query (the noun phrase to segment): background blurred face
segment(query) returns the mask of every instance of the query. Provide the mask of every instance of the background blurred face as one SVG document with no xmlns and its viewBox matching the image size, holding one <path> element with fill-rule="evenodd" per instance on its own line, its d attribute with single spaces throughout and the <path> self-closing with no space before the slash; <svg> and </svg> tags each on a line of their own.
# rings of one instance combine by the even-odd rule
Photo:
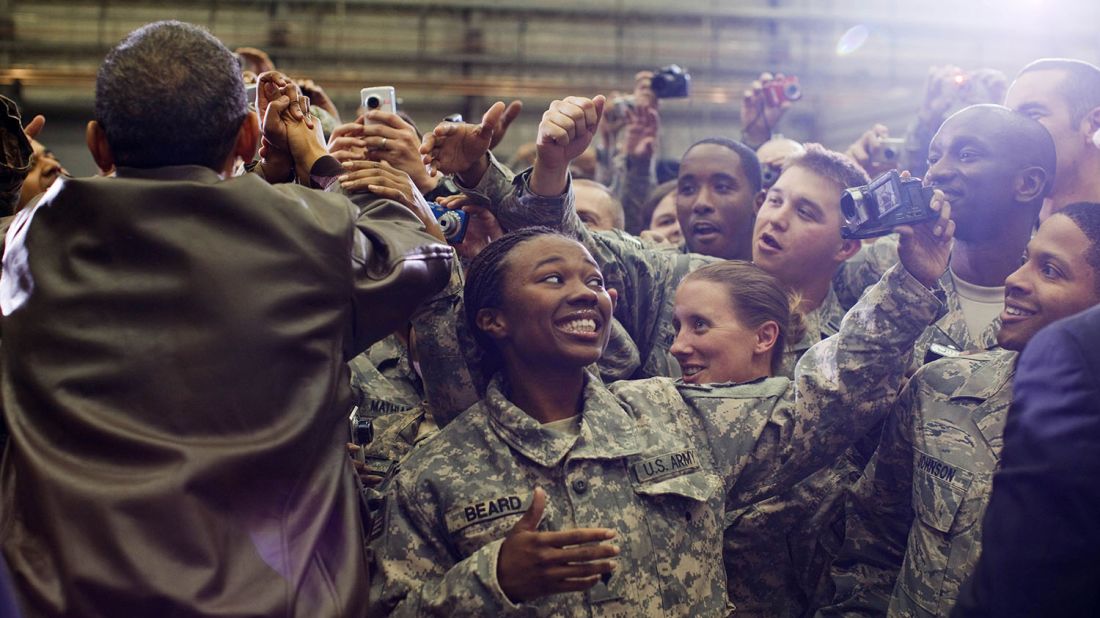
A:
<svg viewBox="0 0 1100 618">
<path fill-rule="evenodd" d="M 1057 161 L 1053 196 L 1063 192 L 1079 182 L 1075 163 L 1080 160 L 1086 148 L 1092 147 L 1089 141 L 1090 136 L 1080 123 L 1073 123 L 1069 105 L 1060 94 L 1059 87 L 1066 77 L 1063 71 L 1052 70 L 1028 72 L 1018 77 L 1008 90 L 1005 101 L 1006 106 L 1037 121 L 1045 127 L 1051 135 L 1055 144 Z"/>
<path fill-rule="evenodd" d="M 1007 349 L 1020 351 L 1039 329 L 1059 319 L 1075 314 L 1100 302 L 1100 294 L 1097 290 L 1098 274 L 1086 261 L 1084 255 L 1090 248 L 1090 241 L 1072 220 L 1063 215 L 1053 215 L 1046 220 L 1028 244 L 1023 265 L 1006 279 L 1005 308 L 1001 315 L 1002 325 L 998 335 L 998 344 Z"/>
<path fill-rule="evenodd" d="M 700 384 L 730 382 L 744 382 L 770 375 L 771 346 L 765 353 L 758 353 L 758 330 L 746 327 L 735 310 L 728 289 L 724 284 L 702 280 L 687 280 L 678 288 L 675 299 L 674 319 L 677 335 L 670 350 L 680 365 L 684 383 Z"/>
<path fill-rule="evenodd" d="M 847 257 L 841 253 L 846 244 L 840 235 L 840 197 L 843 190 L 835 182 L 800 166 L 793 166 L 784 171 L 768 193 L 757 214 L 753 237 L 753 262 L 792 288 L 799 289 L 804 282 L 832 276 L 838 264 Z"/>
<path fill-rule="evenodd" d="M 747 255 L 750 230 L 752 225 L 754 205 L 754 193 L 741 167 L 740 157 L 730 149 L 716 144 L 700 144 L 688 151 L 680 163 L 675 202 L 680 227 L 690 251 L 727 259 Z"/>
<path fill-rule="evenodd" d="M 615 206 L 612 198 L 608 192 L 598 187 L 593 186 L 587 183 L 575 183 L 573 189 L 575 197 L 575 205 L 577 213 L 583 223 L 592 231 L 605 231 L 615 229 Z"/>
<path fill-rule="evenodd" d="M 1009 148 L 998 139 L 1003 127 L 1000 117 L 979 108 L 962 111 L 948 119 L 933 138 L 928 155 L 929 169 L 923 180 L 925 186 L 941 189 L 951 205 L 952 219 L 957 223 L 956 236 L 964 240 L 987 239 L 998 233 L 1001 227 L 992 223 L 998 218 L 1017 216 L 1011 206 L 1015 203 L 1014 180 L 1022 166 L 1014 160 Z"/>
<path fill-rule="evenodd" d="M 668 241 L 674 244 L 679 244 L 683 241 L 683 237 L 676 211 L 676 192 L 672 191 L 660 200 L 651 217 L 649 229 L 658 233 Z"/>
<path fill-rule="evenodd" d="M 32 140 L 32 167 L 25 180 L 20 194 L 19 209 L 31 201 L 34 197 L 44 192 L 65 172 L 61 165 L 52 152 L 46 149 L 44 145 L 36 140 Z"/>
<path fill-rule="evenodd" d="M 505 307 L 496 310 L 500 326 L 499 332 L 489 334 L 503 341 L 501 346 L 506 358 L 514 358 L 532 367 L 553 365 L 565 368 L 583 367 L 599 359 L 609 337 L 612 308 L 612 300 L 603 284 L 603 278 L 594 260 L 579 243 L 556 236 L 542 236 L 521 243 L 508 255 L 503 294 Z"/>
</svg>

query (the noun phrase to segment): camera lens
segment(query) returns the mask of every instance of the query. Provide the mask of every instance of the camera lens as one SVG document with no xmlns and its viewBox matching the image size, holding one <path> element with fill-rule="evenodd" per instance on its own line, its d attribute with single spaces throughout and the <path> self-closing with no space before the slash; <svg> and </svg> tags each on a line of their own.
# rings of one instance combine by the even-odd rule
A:
<svg viewBox="0 0 1100 618">
<path fill-rule="evenodd" d="M 452 211 L 448 211 L 437 218 L 439 224 L 444 237 L 449 240 L 458 234 L 461 228 L 461 224 L 458 213 Z"/>
<path fill-rule="evenodd" d="M 846 221 L 850 222 L 858 218 L 858 212 L 856 208 L 856 200 L 862 200 L 862 196 L 859 192 L 849 190 L 844 193 L 841 198 L 841 205 L 842 213 Z"/>
<path fill-rule="evenodd" d="M 380 96 L 375 95 L 371 95 L 366 98 L 365 104 L 366 108 L 371 110 L 378 109 L 381 105 L 382 101 Z"/>
<path fill-rule="evenodd" d="M 794 101 L 801 99 L 802 95 L 800 85 L 796 83 L 787 83 L 784 87 L 784 95 L 787 100 Z"/>
<path fill-rule="evenodd" d="M 898 152 L 892 148 L 888 147 L 882 150 L 883 158 L 887 161 L 893 161 L 898 157 Z"/>
</svg>

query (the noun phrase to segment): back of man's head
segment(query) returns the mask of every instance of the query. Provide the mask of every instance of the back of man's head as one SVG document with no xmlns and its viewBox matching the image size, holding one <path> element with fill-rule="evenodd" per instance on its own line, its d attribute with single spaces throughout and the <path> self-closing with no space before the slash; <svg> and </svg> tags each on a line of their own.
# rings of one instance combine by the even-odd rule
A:
<svg viewBox="0 0 1100 618">
<path fill-rule="evenodd" d="M 98 72 L 96 86 L 95 117 L 105 133 L 116 165 L 126 167 L 149 168 L 189 164 L 221 169 L 235 142 L 235 138 L 247 113 L 247 104 L 239 64 L 229 50 L 216 38 L 198 26 L 176 21 L 163 21 L 149 24 L 134 31 L 109 52 Z"/>
<path fill-rule="evenodd" d="M 1017 74 L 1017 78 L 1027 73 L 1046 71 L 1056 71 L 1064 75 L 1057 88 L 1057 94 L 1068 104 L 1072 123 L 1076 125 L 1092 110 L 1100 106 L 1100 67 L 1081 60 L 1062 58 L 1044 58 L 1029 63 Z"/>
</svg>

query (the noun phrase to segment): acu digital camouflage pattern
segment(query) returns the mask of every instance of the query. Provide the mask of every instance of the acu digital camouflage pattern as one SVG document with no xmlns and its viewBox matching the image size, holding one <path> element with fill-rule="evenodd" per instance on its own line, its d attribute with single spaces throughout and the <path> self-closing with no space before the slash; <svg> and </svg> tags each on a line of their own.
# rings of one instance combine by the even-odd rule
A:
<svg viewBox="0 0 1100 618">
<path fill-rule="evenodd" d="M 942 360 L 925 366 L 913 376 L 900 397 L 895 411 L 887 419 L 880 446 L 848 498 L 846 542 L 832 570 L 836 590 L 835 605 L 818 613 L 822 616 L 845 615 L 932 617 L 949 615 L 963 581 L 971 574 L 980 553 L 982 519 L 990 496 L 992 475 L 999 466 L 1005 420 L 1012 398 L 1012 383 L 1017 354 L 1003 349 Z"/>
<path fill-rule="evenodd" d="M 980 333 L 970 333 L 964 317 L 952 274 L 948 270 L 940 278 L 939 283 L 945 294 L 946 313 L 919 338 L 915 346 L 909 373 L 915 372 L 921 365 L 946 357 L 956 356 L 962 353 L 989 350 L 997 345 L 996 335 L 1000 328 L 999 316 Z M 877 282 L 884 272 L 898 261 L 896 236 L 888 236 L 862 248 L 860 252 L 842 264 L 833 281 L 833 288 L 842 307 L 852 306 L 865 289 Z"/>
<path fill-rule="evenodd" d="M 728 513 L 782 493 L 832 461 L 891 406 L 903 377 L 907 350 L 939 308 L 935 297 L 902 269 L 895 269 L 846 317 L 840 333 L 810 349 L 801 362 L 793 383 L 783 376 L 740 385 L 687 385 L 660 378 L 612 384 L 610 392 L 589 376 L 578 437 L 547 430 L 509 402 L 498 377 L 485 398 L 412 452 L 395 479 L 386 509 L 385 533 L 374 548 L 378 569 L 372 583 L 372 615 L 478 615 L 632 616 L 646 615 L 713 616 L 729 614 L 720 540 Z M 527 506 L 535 486 L 544 487 L 549 498 L 543 530 L 585 526 L 611 527 L 618 532 L 619 566 L 608 582 L 588 592 L 548 596 L 516 608 L 505 598 L 495 577 L 500 543 Z"/>
<path fill-rule="evenodd" d="M 349 361 L 352 389 L 356 393 L 360 415 L 374 417 L 406 411 L 413 408 L 423 400 L 423 389 L 420 378 L 412 368 L 406 347 L 396 335 L 391 334 Z"/>
</svg>

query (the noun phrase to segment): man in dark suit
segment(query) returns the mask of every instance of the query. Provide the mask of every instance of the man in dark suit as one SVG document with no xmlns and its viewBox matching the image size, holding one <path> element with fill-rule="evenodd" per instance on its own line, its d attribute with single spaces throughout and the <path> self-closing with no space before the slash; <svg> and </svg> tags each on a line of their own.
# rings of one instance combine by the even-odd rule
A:
<svg viewBox="0 0 1100 618">
<path fill-rule="evenodd" d="M 1009 617 L 1059 616 L 1100 616 L 1100 396 L 1100 306 L 1047 326 L 1029 342 L 1019 361 L 1015 385 L 1015 397 L 1006 425 L 1002 470 L 995 476 L 991 501 L 985 516 L 981 558 L 972 576 L 963 589 L 952 616 L 964 618 L 984 616 Z"/>
<path fill-rule="evenodd" d="M 96 78 L 96 120 L 88 125 L 88 143 L 99 168 L 118 170 L 115 178 L 60 179 L 37 202 L 18 214 L 6 238 L 1 286 L 4 413 L 12 436 L 0 476 L 0 545 L 12 571 L 23 610 L 29 616 L 356 616 L 365 613 L 368 582 L 357 480 L 345 452 L 352 397 L 347 361 L 406 321 L 420 302 L 442 288 L 450 275 L 451 249 L 423 230 L 435 224 L 425 205 L 418 213 L 369 193 L 357 194 L 355 204 L 339 192 L 340 167 L 318 139 L 296 87 L 277 75 L 262 79 L 264 173 L 230 177 L 239 159 L 251 160 L 262 133 L 255 114 L 248 111 L 238 63 L 219 41 L 197 26 L 161 21 L 138 29 L 109 53 Z M 301 185 L 270 183 L 296 176 Z"/>
</svg>

